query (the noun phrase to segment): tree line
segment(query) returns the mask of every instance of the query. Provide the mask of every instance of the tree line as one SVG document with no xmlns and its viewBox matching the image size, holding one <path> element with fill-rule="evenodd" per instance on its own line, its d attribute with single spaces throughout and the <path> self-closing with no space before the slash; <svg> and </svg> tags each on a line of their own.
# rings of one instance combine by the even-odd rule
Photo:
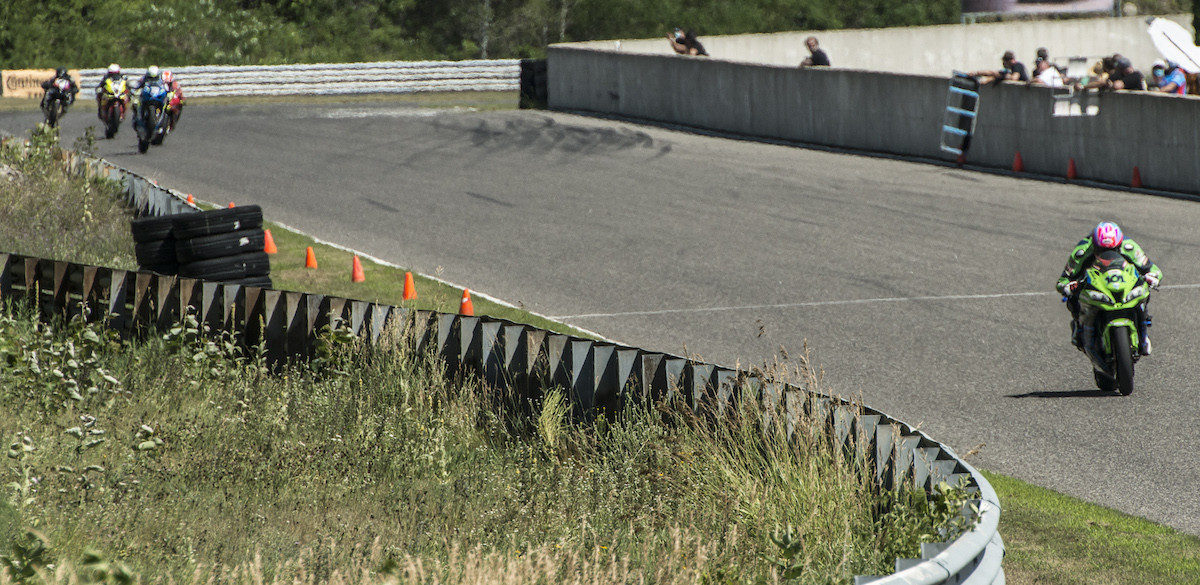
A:
<svg viewBox="0 0 1200 585">
<path fill-rule="evenodd" d="M 540 57 L 551 42 L 662 36 L 678 26 L 707 35 L 810 29 L 864 28 L 954 23 L 961 17 L 958 0 L 115 0 L 0 0 L 0 68 L 99 67 L 115 61 L 132 65 L 255 64 L 388 60 Z M 1156 11 L 1191 10 L 1191 0 L 1137 0 Z"/>
</svg>

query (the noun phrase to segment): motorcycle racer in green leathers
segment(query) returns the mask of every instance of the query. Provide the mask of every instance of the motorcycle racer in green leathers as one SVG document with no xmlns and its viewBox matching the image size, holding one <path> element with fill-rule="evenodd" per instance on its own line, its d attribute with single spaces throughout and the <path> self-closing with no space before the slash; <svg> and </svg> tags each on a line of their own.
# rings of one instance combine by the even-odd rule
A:
<svg viewBox="0 0 1200 585">
<path fill-rule="evenodd" d="M 1162 279 L 1162 272 L 1147 256 L 1139 244 L 1131 239 L 1125 237 L 1117 224 L 1109 221 L 1102 221 L 1097 225 L 1089 236 L 1079 242 L 1071 253 L 1056 286 L 1057 290 L 1068 298 L 1067 304 L 1072 316 L 1072 343 L 1079 349 L 1083 350 L 1082 327 L 1078 321 L 1080 309 L 1077 293 L 1080 287 L 1080 279 L 1099 254 L 1109 250 L 1118 252 L 1129 262 L 1133 264 L 1152 288 L 1157 288 Z M 1147 328 L 1151 321 L 1148 310 L 1144 310 L 1138 322 L 1138 334 L 1142 341 L 1139 345 L 1140 355 L 1149 355 L 1151 351 Z"/>
</svg>

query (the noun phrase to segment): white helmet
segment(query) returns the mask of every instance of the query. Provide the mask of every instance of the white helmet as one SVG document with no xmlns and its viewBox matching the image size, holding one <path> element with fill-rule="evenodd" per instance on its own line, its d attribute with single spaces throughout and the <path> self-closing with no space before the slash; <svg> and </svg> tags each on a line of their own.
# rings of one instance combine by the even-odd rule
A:
<svg viewBox="0 0 1200 585">
<path fill-rule="evenodd" d="M 146 72 L 146 76 L 150 78 L 155 78 L 159 77 L 160 72 L 159 68 L 155 65 L 151 65 Z"/>
<path fill-rule="evenodd" d="M 120 74 L 121 70 L 120 65 L 113 63 L 108 66 L 107 71 L 110 74 Z"/>
</svg>

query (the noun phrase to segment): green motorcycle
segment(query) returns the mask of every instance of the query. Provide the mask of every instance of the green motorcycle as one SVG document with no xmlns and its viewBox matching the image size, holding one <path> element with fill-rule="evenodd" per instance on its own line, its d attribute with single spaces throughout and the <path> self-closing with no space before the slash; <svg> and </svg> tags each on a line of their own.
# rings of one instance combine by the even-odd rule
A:
<svg viewBox="0 0 1200 585">
<path fill-rule="evenodd" d="M 1080 306 L 1079 326 L 1083 328 L 1084 350 L 1092 362 L 1096 384 L 1102 391 L 1118 391 L 1123 396 L 1133 392 L 1134 364 L 1139 358 L 1142 339 L 1140 324 L 1145 321 L 1145 304 L 1149 299 L 1151 287 L 1136 267 L 1117 252 L 1110 251 L 1100 254 L 1086 271 L 1077 295 Z"/>
</svg>

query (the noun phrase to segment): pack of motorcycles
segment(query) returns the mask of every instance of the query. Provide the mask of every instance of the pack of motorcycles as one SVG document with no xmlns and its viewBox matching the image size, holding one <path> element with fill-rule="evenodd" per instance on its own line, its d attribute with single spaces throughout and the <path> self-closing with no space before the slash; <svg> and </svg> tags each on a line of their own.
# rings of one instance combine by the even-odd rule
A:
<svg viewBox="0 0 1200 585">
<path fill-rule="evenodd" d="M 101 89 L 98 115 L 105 128 L 105 138 L 111 139 L 117 135 L 127 104 L 132 114 L 132 125 L 137 136 L 139 152 L 145 153 L 151 145 L 161 145 L 178 119 L 179 111 L 171 106 L 174 96 L 170 88 L 161 83 L 148 83 L 131 93 L 125 78 L 106 79 Z M 59 79 L 48 89 L 42 107 L 47 125 L 56 127 L 72 98 L 68 81 Z"/>
</svg>

